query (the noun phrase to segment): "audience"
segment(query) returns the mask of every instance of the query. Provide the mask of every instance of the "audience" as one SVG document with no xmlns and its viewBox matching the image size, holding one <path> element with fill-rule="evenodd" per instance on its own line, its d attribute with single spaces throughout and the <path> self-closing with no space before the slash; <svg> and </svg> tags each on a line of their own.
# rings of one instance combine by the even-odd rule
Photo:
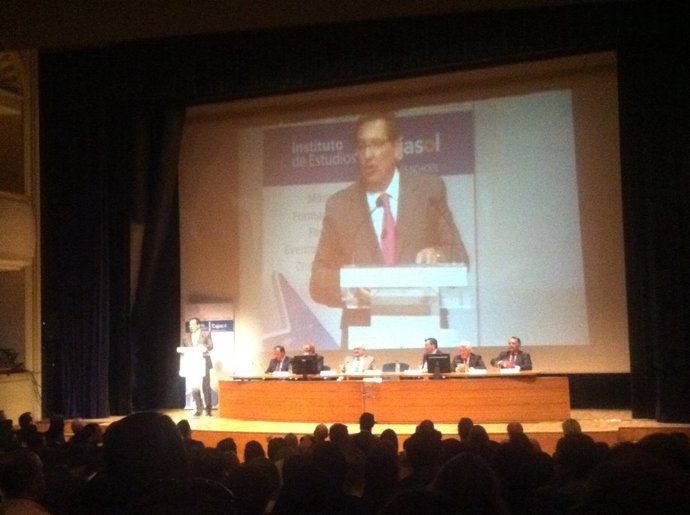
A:
<svg viewBox="0 0 690 515">
<path fill-rule="evenodd" d="M 99 425 L 75 419 L 73 436 L 65 444 L 64 417 L 52 416 L 46 433 L 38 432 L 31 413 L 25 412 L 16 431 L 9 423 L 11 437 L 0 451 L 0 514 L 146 513 L 331 514 L 499 514 L 690 513 L 690 440 L 685 433 L 652 433 L 636 442 L 626 442 L 610 447 L 584 433 L 576 419 L 562 421 L 563 436 L 557 442 L 552 456 L 541 451 L 517 420 L 505 426 L 509 437 L 500 443 L 490 439 L 484 427 L 465 417 L 459 419 L 456 436 L 444 438 L 431 419 L 420 421 L 412 435 L 403 440 L 403 451 L 398 455 L 398 436 L 391 427 L 374 436 L 375 416 L 364 412 L 360 419 L 360 432 L 350 436 L 344 423 L 318 424 L 312 434 L 275 436 L 267 440 L 267 453 L 257 440 L 246 442 L 240 462 L 236 441 L 228 436 L 209 449 L 191 439 L 191 427 L 186 419 L 175 424 L 168 416 L 154 412 L 135 413 L 109 425 L 104 434 Z"/>
<path fill-rule="evenodd" d="M 181 419 L 177 424 L 178 429 L 183 440 L 183 443 L 189 455 L 194 455 L 201 452 L 206 446 L 201 441 L 193 439 L 191 425 L 187 419 Z"/>
<path fill-rule="evenodd" d="M 43 471 L 43 465 L 38 455 L 29 449 L 16 449 L 0 455 L 0 490 L 4 498 L 0 511 L 6 515 L 45 514 L 49 513 L 40 503 L 43 499 L 45 492 L 45 479 Z"/>
</svg>

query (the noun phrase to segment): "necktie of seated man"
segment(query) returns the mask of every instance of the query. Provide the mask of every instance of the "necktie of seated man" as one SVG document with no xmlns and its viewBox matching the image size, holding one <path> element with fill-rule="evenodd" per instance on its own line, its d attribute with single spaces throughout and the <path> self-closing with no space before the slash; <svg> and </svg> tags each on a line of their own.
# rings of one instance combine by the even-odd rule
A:
<svg viewBox="0 0 690 515">
<path fill-rule="evenodd" d="M 356 356 L 355 361 L 354 372 L 358 374 L 361 370 L 360 369 L 360 358 Z"/>
<path fill-rule="evenodd" d="M 391 210 L 389 200 L 389 196 L 387 193 L 383 193 L 378 197 L 377 204 L 383 207 L 383 220 L 381 236 L 381 247 L 384 263 L 388 265 L 395 264 L 396 260 L 395 254 L 396 240 L 396 223 Z"/>
</svg>

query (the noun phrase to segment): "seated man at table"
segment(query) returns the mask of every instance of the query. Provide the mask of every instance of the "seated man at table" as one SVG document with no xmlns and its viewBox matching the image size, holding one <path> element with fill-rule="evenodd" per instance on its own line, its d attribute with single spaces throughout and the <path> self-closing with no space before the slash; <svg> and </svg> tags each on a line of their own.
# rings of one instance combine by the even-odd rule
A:
<svg viewBox="0 0 690 515">
<path fill-rule="evenodd" d="M 427 359 L 429 354 L 437 354 L 441 352 L 438 349 L 438 343 L 436 339 L 432 337 L 424 339 L 424 352 L 421 367 L 422 370 L 427 371 Z"/>
<path fill-rule="evenodd" d="M 364 346 L 360 345 L 352 349 L 352 354 L 345 359 L 344 366 L 344 372 L 348 374 L 353 374 L 362 373 L 366 370 L 373 369 L 374 357 L 367 355 L 366 354 Z"/>
<path fill-rule="evenodd" d="M 532 370 L 532 364 L 530 354 L 521 350 L 521 341 L 519 337 L 511 336 L 508 341 L 508 346 L 507 350 L 500 352 L 498 357 L 491 360 L 492 365 L 499 368 L 518 368 L 523 371 L 528 370 Z"/>
<path fill-rule="evenodd" d="M 317 363 L 318 363 L 317 367 L 319 371 L 328 370 L 330 369 L 324 366 L 324 360 L 323 356 L 317 354 L 315 348 L 315 343 L 307 343 L 303 345 L 302 351 L 303 349 L 302 355 L 313 355 L 317 356 Z"/>
<path fill-rule="evenodd" d="M 267 374 L 275 372 L 284 372 L 289 370 L 290 363 L 291 359 L 289 356 L 286 356 L 286 352 L 284 346 L 280 345 L 273 346 L 273 356 L 265 372 Z"/>
<path fill-rule="evenodd" d="M 485 369 L 486 367 L 481 356 L 472 352 L 470 342 L 463 342 L 459 345 L 457 355 L 453 357 L 452 366 L 452 370 L 459 372 L 467 372 L 470 368 L 477 369 Z"/>
</svg>

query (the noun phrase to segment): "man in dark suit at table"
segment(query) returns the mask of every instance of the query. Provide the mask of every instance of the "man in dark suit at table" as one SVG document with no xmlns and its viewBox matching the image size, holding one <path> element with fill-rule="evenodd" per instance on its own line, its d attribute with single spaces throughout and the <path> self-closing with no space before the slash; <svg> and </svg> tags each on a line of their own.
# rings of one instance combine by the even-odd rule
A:
<svg viewBox="0 0 690 515">
<path fill-rule="evenodd" d="M 422 371 L 427 371 L 427 359 L 430 354 L 439 354 L 438 345 L 436 338 L 431 337 L 424 339 L 424 352 L 421 367 Z"/>
<path fill-rule="evenodd" d="M 273 349 L 273 356 L 265 372 L 267 374 L 275 372 L 280 372 L 289 371 L 291 359 L 289 356 L 286 356 L 286 352 L 284 346 L 280 345 L 276 345 Z"/>
<path fill-rule="evenodd" d="M 385 112 L 373 112 L 359 117 L 356 132 L 356 153 L 359 177 L 355 183 L 335 193 L 327 200 L 320 238 L 312 265 L 310 281 L 310 293 L 313 300 L 331 307 L 343 307 L 340 285 L 340 268 L 349 265 L 380 266 L 402 264 L 469 263 L 468 256 L 448 205 L 445 185 L 440 176 L 399 171 L 397 166 L 403 155 L 403 141 L 397 121 L 393 114 Z M 341 326 L 369 325 L 370 315 L 367 290 L 352 292 L 359 309 L 344 309 Z"/>
<path fill-rule="evenodd" d="M 499 356 L 491 360 L 492 365 L 499 368 L 518 368 L 522 371 L 532 370 L 532 363 L 530 354 L 521 350 L 521 341 L 519 337 L 511 336 L 508 341 L 508 346 L 507 350 L 499 352 Z"/>
</svg>

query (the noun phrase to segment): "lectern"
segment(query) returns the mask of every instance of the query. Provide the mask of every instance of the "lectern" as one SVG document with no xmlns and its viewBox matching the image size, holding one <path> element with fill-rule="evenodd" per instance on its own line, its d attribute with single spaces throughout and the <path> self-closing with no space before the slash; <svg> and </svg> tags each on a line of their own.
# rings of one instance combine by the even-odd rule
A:
<svg viewBox="0 0 690 515">
<path fill-rule="evenodd" d="M 424 315 L 438 315 L 440 307 L 449 307 L 459 302 L 459 288 L 467 286 L 467 265 L 458 263 L 444 263 L 431 265 L 409 265 L 376 267 L 350 266 L 341 268 L 340 275 L 341 294 L 346 309 L 371 309 L 372 314 L 395 315 L 415 314 Z"/>
<path fill-rule="evenodd" d="M 177 351 L 180 355 L 180 360 L 179 375 L 187 380 L 187 385 L 201 385 L 206 372 L 206 361 L 203 355 L 205 349 L 200 346 L 182 346 L 177 348 Z"/>
<path fill-rule="evenodd" d="M 448 328 L 447 313 L 449 309 L 462 309 L 464 300 L 463 291 L 468 284 L 468 269 L 464 263 L 443 263 L 431 265 L 410 264 L 394 266 L 347 266 L 340 269 L 341 296 L 345 310 L 368 310 L 371 314 L 369 327 L 348 327 L 347 341 L 367 341 L 376 338 L 379 346 L 394 348 L 399 346 L 401 338 L 412 340 Z"/>
</svg>

